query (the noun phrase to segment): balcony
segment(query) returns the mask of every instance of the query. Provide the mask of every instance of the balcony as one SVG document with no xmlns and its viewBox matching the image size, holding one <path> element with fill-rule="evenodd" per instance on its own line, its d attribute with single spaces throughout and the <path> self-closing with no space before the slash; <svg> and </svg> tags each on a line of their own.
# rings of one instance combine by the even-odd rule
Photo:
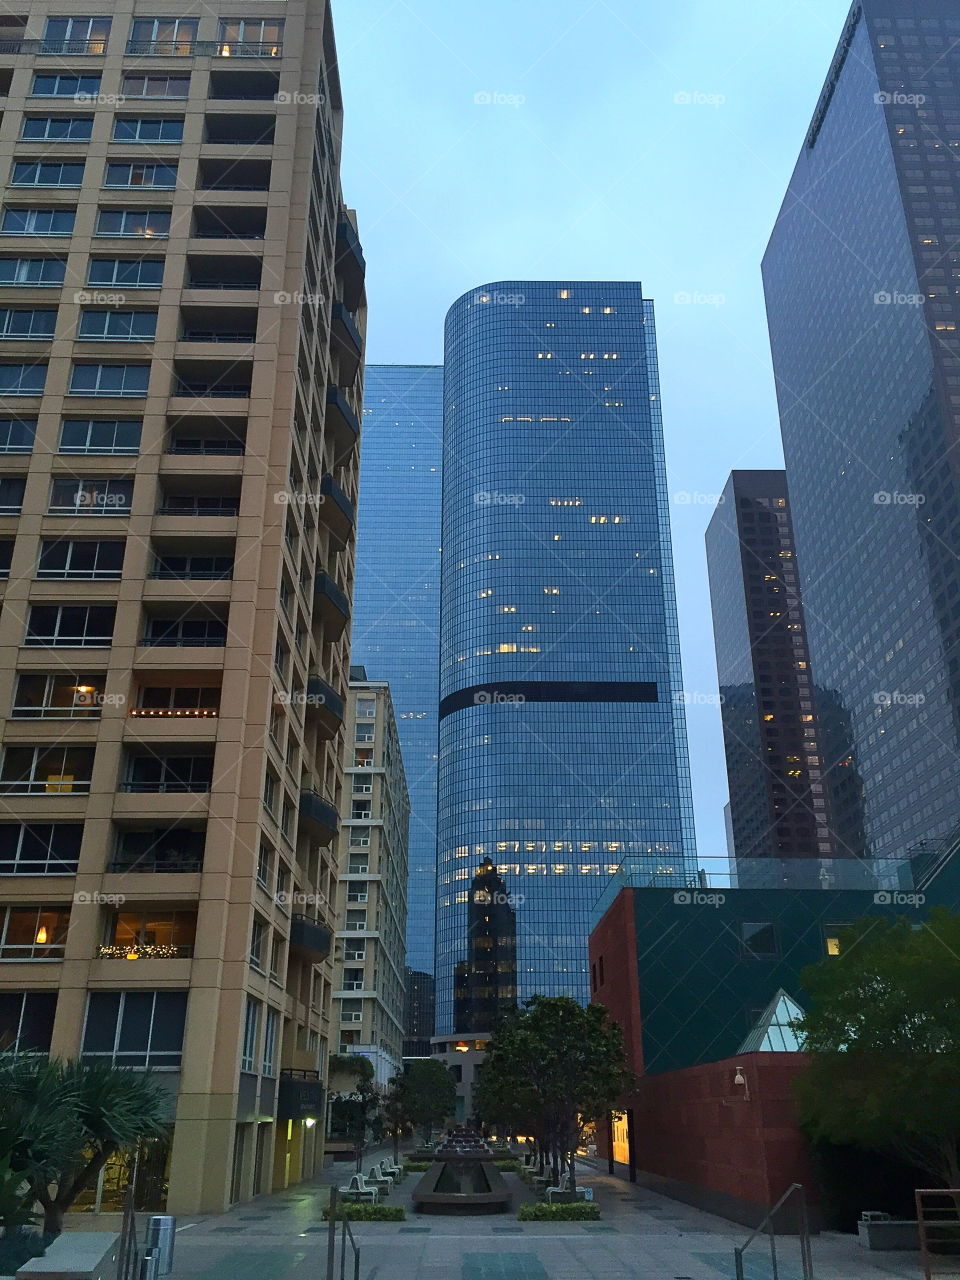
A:
<svg viewBox="0 0 960 1280">
<path fill-rule="evenodd" d="M 127 42 L 126 51 L 127 55 L 153 57 L 181 57 L 185 56 L 206 57 L 254 58 L 277 58 L 282 56 L 283 45 L 275 42 L 249 42 L 227 43 L 216 41 L 183 40 L 139 41 L 131 40 Z"/>
<path fill-rule="evenodd" d="M 275 125 L 275 117 L 271 115 L 225 114 L 210 114 L 205 117 L 204 141 L 210 145 L 243 146 L 271 145 L 274 141 Z"/>
<path fill-rule="evenodd" d="M 277 1121 L 300 1121 L 310 1119 L 320 1119 L 324 1116 L 325 1092 L 319 1073 L 315 1071 L 295 1069 L 282 1069 L 279 1076 L 277 1098 Z"/>
<path fill-rule="evenodd" d="M 301 822 L 309 833 L 321 844 L 329 844 L 337 835 L 339 828 L 339 817 L 336 807 L 318 793 L 310 790 L 303 790 L 300 794 L 299 813 Z"/>
<path fill-rule="evenodd" d="M 179 337 L 181 342 L 212 343 L 220 344 L 233 343 L 249 346 L 256 342 L 257 310 L 249 307 L 183 306 L 180 313 L 181 328 Z"/>
<path fill-rule="evenodd" d="M 332 738 L 337 734 L 342 726 L 344 717 L 344 701 L 329 684 L 318 675 L 313 675 L 308 678 L 306 705 L 307 713 L 312 715 L 327 738 Z"/>
<path fill-rule="evenodd" d="M 250 363 L 225 360 L 198 360 L 176 359 L 174 367 L 174 382 L 172 395 L 202 399 L 216 398 L 231 399 L 249 399 L 251 391 L 252 367 Z"/>
<path fill-rule="evenodd" d="M 183 959 L 192 957 L 194 948 L 192 944 L 146 944 L 132 943 L 130 944 L 102 944 L 97 947 L 97 957 L 103 959 L 122 959 L 128 961 L 142 959 Z"/>
<path fill-rule="evenodd" d="M 355 311 L 359 306 L 364 296 L 365 262 L 358 235 L 352 224 L 344 217 L 338 223 L 335 250 L 335 264 L 337 277 L 341 284 L 344 301 L 350 310 Z"/>
<path fill-rule="evenodd" d="M 328 388 L 326 400 L 325 425 L 333 437 L 338 452 L 345 453 L 354 447 L 359 438 L 360 430 L 359 418 L 350 405 L 344 393 L 339 387 L 332 386 Z"/>
<path fill-rule="evenodd" d="M 344 548 L 354 527 L 355 517 L 354 504 L 350 501 L 331 475 L 326 474 L 321 478 L 319 490 L 322 499 L 318 508 L 318 516 L 328 529 L 339 550 Z"/>
<path fill-rule="evenodd" d="M 193 233 L 194 238 L 233 240 L 263 240 L 266 228 L 266 210 L 261 207 L 212 207 L 195 208 L 193 216 Z"/>
<path fill-rule="evenodd" d="M 279 74 L 275 72 L 249 70 L 237 71 L 211 70 L 209 84 L 208 99 L 214 101 L 254 101 L 273 102 L 279 90 L 280 82 Z"/>
<path fill-rule="evenodd" d="M 350 606 L 348 598 L 327 573 L 319 572 L 315 579 L 314 604 L 314 614 L 322 619 L 325 629 L 325 639 L 330 640 L 340 639 L 349 618 Z"/>
<path fill-rule="evenodd" d="M 260 288 L 262 264 L 260 258 L 247 255 L 188 255 L 185 287 L 191 289 L 236 290 L 256 290 Z"/>
<path fill-rule="evenodd" d="M 270 186 L 271 170 L 271 162 L 266 159 L 262 160 L 201 158 L 198 169 L 198 189 L 206 191 L 230 191 L 267 192 Z"/>
<path fill-rule="evenodd" d="M 339 382 L 341 386 L 352 386 L 359 370 L 362 355 L 363 341 L 352 314 L 342 302 L 334 301 L 332 309 L 331 334 L 332 349 L 337 358 L 339 371 Z"/>
<path fill-rule="evenodd" d="M 297 951 L 308 955 L 313 963 L 318 963 L 327 958 L 331 950 L 333 939 L 333 932 L 326 926 L 308 916 L 295 912 L 291 917 L 290 946 L 291 951 Z"/>
</svg>

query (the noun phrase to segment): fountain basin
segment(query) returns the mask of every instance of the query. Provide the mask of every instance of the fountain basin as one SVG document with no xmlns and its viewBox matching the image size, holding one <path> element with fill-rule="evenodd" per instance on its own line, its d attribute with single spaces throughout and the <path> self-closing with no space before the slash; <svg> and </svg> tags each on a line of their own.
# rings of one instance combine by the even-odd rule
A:
<svg viewBox="0 0 960 1280">
<path fill-rule="evenodd" d="M 476 1154 L 451 1155 L 445 1158 L 436 1158 L 431 1167 L 421 1178 L 412 1194 L 414 1212 L 429 1214 L 476 1214 L 505 1212 L 511 1207 L 512 1195 L 502 1174 L 497 1170 L 488 1153 L 484 1159 Z"/>
</svg>

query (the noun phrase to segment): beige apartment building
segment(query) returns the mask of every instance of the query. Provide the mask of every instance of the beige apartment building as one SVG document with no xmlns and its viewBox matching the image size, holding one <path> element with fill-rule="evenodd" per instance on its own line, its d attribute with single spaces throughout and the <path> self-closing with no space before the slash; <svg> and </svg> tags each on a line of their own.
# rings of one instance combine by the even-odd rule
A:
<svg viewBox="0 0 960 1280">
<path fill-rule="evenodd" d="M 346 783 L 341 804 L 336 988 L 334 992 L 334 1021 L 339 1023 L 338 1051 L 343 1054 L 362 1054 L 372 1062 L 376 1082 L 382 1087 L 401 1070 L 404 1032 L 409 800 L 389 683 L 368 678 L 364 667 L 352 667 L 350 675 L 345 732 Z"/>
<path fill-rule="evenodd" d="M 339 188 L 341 103 L 330 11 L 323 0 L 180 0 L 51 0 L 47 5 L 8 6 L 0 24 L 0 569 L 4 577 L 0 632 L 0 1036 L 5 1043 L 158 1071 L 176 1100 L 172 1137 L 138 1154 L 136 1196 L 141 1207 L 208 1213 L 311 1175 L 323 1158 L 323 1091 L 329 1035 L 342 763 L 339 757 L 347 671 L 365 307 L 363 253 Z M 116 1161 L 84 1207 L 116 1208 L 131 1169 Z"/>
</svg>

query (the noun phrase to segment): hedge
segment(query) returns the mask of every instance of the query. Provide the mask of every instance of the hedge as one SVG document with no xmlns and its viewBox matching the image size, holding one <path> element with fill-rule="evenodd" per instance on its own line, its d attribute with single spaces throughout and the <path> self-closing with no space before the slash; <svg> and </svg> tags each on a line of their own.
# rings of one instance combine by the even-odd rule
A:
<svg viewBox="0 0 960 1280">
<path fill-rule="evenodd" d="M 396 1206 L 376 1204 L 365 1202 L 351 1202 L 339 1201 L 336 1207 L 336 1217 L 338 1221 L 344 1218 L 351 1221 L 382 1222 L 405 1221 L 405 1212 L 403 1206 Z M 323 1219 L 329 1221 L 329 1206 L 323 1213 Z"/>
<path fill-rule="evenodd" d="M 518 1220 L 523 1221 L 592 1221 L 600 1218 L 600 1207 L 594 1202 L 578 1201 L 566 1204 L 551 1204 L 544 1202 L 521 1205 L 518 1214 Z"/>
</svg>

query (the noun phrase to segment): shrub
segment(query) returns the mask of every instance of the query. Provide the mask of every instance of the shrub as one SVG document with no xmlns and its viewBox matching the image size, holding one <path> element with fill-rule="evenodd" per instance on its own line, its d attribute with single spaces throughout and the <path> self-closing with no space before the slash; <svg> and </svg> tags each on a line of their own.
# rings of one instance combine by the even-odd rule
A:
<svg viewBox="0 0 960 1280">
<path fill-rule="evenodd" d="M 346 1219 L 352 1221 L 377 1222 L 396 1222 L 405 1220 L 405 1212 L 403 1207 L 379 1204 L 345 1202 L 340 1200 L 336 1207 L 336 1220 Z M 323 1219 L 329 1221 L 329 1206 L 323 1213 Z"/>
<path fill-rule="evenodd" d="M 426 1172 L 431 1166 L 432 1162 L 422 1161 L 411 1161 L 407 1160 L 404 1164 L 405 1171 L 410 1172 Z"/>
<path fill-rule="evenodd" d="M 495 1166 L 499 1171 L 503 1172 L 520 1173 L 522 1167 L 519 1161 L 515 1159 L 502 1159 L 494 1161 Z"/>
<path fill-rule="evenodd" d="M 519 1221 L 586 1221 L 597 1220 L 601 1217 L 599 1206 L 595 1202 L 579 1201 L 567 1204 L 550 1204 L 543 1202 L 521 1205 L 518 1214 Z"/>
</svg>

